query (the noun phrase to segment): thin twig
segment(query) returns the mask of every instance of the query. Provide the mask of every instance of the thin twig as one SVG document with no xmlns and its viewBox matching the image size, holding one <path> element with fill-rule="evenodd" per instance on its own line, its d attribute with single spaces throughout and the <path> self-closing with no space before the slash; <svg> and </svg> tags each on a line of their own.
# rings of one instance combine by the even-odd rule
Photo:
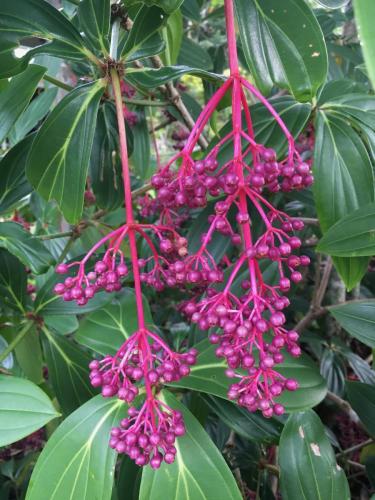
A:
<svg viewBox="0 0 375 500">
<path fill-rule="evenodd" d="M 337 459 L 338 458 L 349 454 L 360 449 L 373 443 L 375 441 L 371 438 L 370 438 L 365 441 L 355 445 L 340 452 L 336 454 Z"/>
<path fill-rule="evenodd" d="M 166 95 L 167 95 L 170 101 L 176 108 L 180 113 L 187 127 L 192 130 L 195 124 L 194 120 L 190 113 L 183 102 L 180 94 L 172 82 L 168 82 L 165 86 L 159 86 L 160 90 Z M 163 68 L 163 63 L 159 56 L 153 56 L 151 59 L 153 63 L 156 68 Z M 208 147 L 208 143 L 206 139 L 201 135 L 198 140 L 198 142 L 202 149 L 206 149 Z"/>
</svg>

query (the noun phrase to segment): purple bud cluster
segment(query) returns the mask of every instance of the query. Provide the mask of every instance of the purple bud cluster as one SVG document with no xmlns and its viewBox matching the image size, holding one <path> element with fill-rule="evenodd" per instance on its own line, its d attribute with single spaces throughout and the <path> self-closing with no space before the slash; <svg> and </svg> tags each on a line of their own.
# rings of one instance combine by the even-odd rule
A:
<svg viewBox="0 0 375 500">
<path fill-rule="evenodd" d="M 231 195 L 238 190 L 240 183 L 258 192 L 262 192 L 266 188 L 272 192 L 298 190 L 305 188 L 311 185 L 313 181 L 310 165 L 302 160 L 296 150 L 291 156 L 280 162 L 277 161 L 275 150 L 256 145 L 257 151 L 253 164 L 241 163 L 245 175 L 243 179 L 238 176 L 236 162 L 231 160 L 220 167 L 217 158 L 218 148 L 214 148 L 205 159 L 195 161 L 189 156 L 183 155 L 182 165 L 177 173 L 171 170 L 171 166 L 167 165 L 151 178 L 152 185 L 158 192 L 158 198 L 163 205 L 171 208 L 187 206 L 191 208 L 206 207 L 208 197 L 217 197 L 222 194 Z"/>
<path fill-rule="evenodd" d="M 130 404 L 139 393 L 138 384 L 146 381 L 149 386 L 179 381 L 183 377 L 189 375 L 191 366 L 196 363 L 197 350 L 191 349 L 185 353 L 178 354 L 170 350 L 154 333 L 147 331 L 137 331 L 121 347 L 114 356 L 107 355 L 101 360 L 93 360 L 90 364 L 90 380 L 93 387 L 101 387 L 103 397 L 111 397 L 116 396 Z M 158 339 L 146 344 L 143 340 L 144 336 Z"/>
<path fill-rule="evenodd" d="M 122 286 L 122 279 L 128 275 L 128 268 L 122 258 L 120 262 L 117 262 L 115 257 L 108 253 L 103 260 L 100 260 L 95 263 L 94 270 L 85 274 L 81 265 L 77 276 L 73 277 L 69 276 L 62 282 L 56 284 L 54 288 L 55 293 L 62 296 L 64 301 L 74 301 L 81 306 L 85 305 L 89 299 L 93 298 L 98 291 L 105 291 L 111 293 L 121 290 Z M 67 274 L 72 265 L 60 264 L 56 268 L 57 274 Z"/>
<path fill-rule="evenodd" d="M 186 433 L 182 415 L 179 411 L 173 410 L 157 399 L 146 400 L 140 411 L 131 406 L 128 411 L 128 417 L 122 420 L 119 427 L 113 428 L 111 432 L 110 447 L 114 449 L 119 453 L 123 453 L 129 456 L 137 465 L 142 466 L 149 464 L 154 469 L 158 469 L 161 465 L 163 461 L 168 464 L 174 463 L 177 448 L 174 445 L 176 437 L 182 436 Z"/>
</svg>

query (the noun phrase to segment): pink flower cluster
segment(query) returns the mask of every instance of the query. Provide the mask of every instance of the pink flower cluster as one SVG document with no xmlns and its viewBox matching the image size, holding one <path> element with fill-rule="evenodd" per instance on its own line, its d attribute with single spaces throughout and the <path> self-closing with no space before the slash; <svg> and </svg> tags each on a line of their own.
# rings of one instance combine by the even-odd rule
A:
<svg viewBox="0 0 375 500">
<path fill-rule="evenodd" d="M 188 319 L 209 333 L 209 341 L 216 346 L 216 355 L 227 362 L 226 374 L 235 382 L 229 387 L 228 398 L 252 412 L 260 410 L 265 417 L 283 414 L 284 408 L 277 399 L 284 390 L 293 391 L 298 388 L 298 381 L 283 376 L 277 368 L 284 360 L 283 349 L 296 358 L 300 355 L 297 331 L 287 328 L 284 312 L 290 303 L 286 295 L 292 284 L 302 281 L 301 269 L 309 265 L 309 257 L 299 254 L 301 240 L 294 233 L 303 229 L 303 222 L 279 210 L 264 195 L 302 189 L 313 183 L 310 163 L 303 160 L 291 134 L 270 103 L 239 73 L 235 40 L 232 0 L 225 0 L 229 55 L 231 75 L 209 100 L 189 135 L 182 130 L 175 133 L 180 151 L 152 177 L 152 185 L 158 194 L 156 199 L 146 196 L 138 200 L 142 216 L 146 217 L 160 211 L 159 224 L 139 223 L 134 218 L 124 119 L 133 121 L 121 99 L 124 93 L 129 99 L 134 95 L 133 90 L 120 83 L 117 72 L 111 73 L 118 123 L 125 197 L 126 223 L 103 237 L 80 262 L 58 264 L 57 273 L 70 275 L 55 286 L 55 292 L 66 301 L 73 301 L 82 306 L 99 291 L 114 292 L 122 288 L 124 279 L 133 279 L 137 308 L 138 327 L 113 356 L 108 355 L 90 364 L 90 380 L 93 387 L 101 387 L 103 397 L 117 397 L 130 405 L 128 416 L 111 433 L 110 446 L 132 458 L 140 466 L 148 464 L 153 468 L 159 468 L 162 462 L 173 463 L 176 453 L 175 438 L 185 433 L 182 414 L 166 406 L 157 396 L 162 384 L 178 381 L 189 374 L 198 354 L 195 349 L 177 354 L 146 325 L 142 297 L 142 284 L 149 285 L 159 292 L 166 287 L 178 287 L 187 291 L 189 298 L 179 306 Z M 257 141 L 247 97 L 248 93 L 264 105 L 285 135 L 288 151 L 284 158 L 278 158 L 276 152 Z M 232 129 L 216 142 L 203 159 L 194 159 L 194 150 L 203 131 L 220 102 L 230 92 L 232 103 Z M 175 230 L 185 219 L 188 210 L 207 206 L 208 200 L 216 200 L 198 251 L 188 254 L 188 241 Z M 217 262 L 212 251 L 212 242 L 216 232 L 230 239 L 235 248 L 235 257 Z M 149 250 L 148 257 L 138 258 L 137 238 L 142 238 Z M 267 264 L 274 267 L 275 280 L 268 282 L 264 275 Z M 234 148 L 230 160 L 222 160 L 221 150 L 228 146 Z M 104 254 L 92 265 L 91 258 L 101 247 L 105 247 Z M 130 258 L 124 258 L 125 239 L 130 251 Z"/>
</svg>

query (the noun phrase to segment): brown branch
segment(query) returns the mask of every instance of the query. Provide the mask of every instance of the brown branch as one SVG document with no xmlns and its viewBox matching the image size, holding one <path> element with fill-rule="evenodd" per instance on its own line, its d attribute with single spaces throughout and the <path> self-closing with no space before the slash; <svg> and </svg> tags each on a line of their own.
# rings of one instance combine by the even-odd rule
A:
<svg viewBox="0 0 375 500">
<path fill-rule="evenodd" d="M 340 452 L 336 454 L 337 459 L 338 458 L 349 454 L 360 449 L 373 443 L 375 441 L 371 438 L 370 438 L 365 441 L 355 445 Z"/>
<path fill-rule="evenodd" d="M 182 100 L 180 94 L 172 82 L 168 82 L 165 86 L 161 86 L 159 87 L 162 93 L 167 96 L 170 102 L 174 105 L 181 115 L 187 127 L 192 130 L 195 124 L 194 120 Z M 163 67 L 162 61 L 159 56 L 153 56 L 151 59 L 154 67 L 159 68 Z M 198 140 L 198 142 L 202 149 L 206 149 L 208 147 L 208 143 L 206 139 L 201 135 Z"/>
<path fill-rule="evenodd" d="M 301 332 L 307 327 L 316 319 L 323 315 L 327 312 L 326 308 L 321 306 L 326 291 L 328 286 L 330 274 L 331 274 L 333 264 L 332 259 L 328 256 L 324 269 L 322 278 L 320 279 L 319 261 L 318 260 L 317 271 L 315 281 L 315 287 L 311 304 L 308 312 L 305 317 L 301 319 L 294 329 L 298 332 Z"/>
</svg>

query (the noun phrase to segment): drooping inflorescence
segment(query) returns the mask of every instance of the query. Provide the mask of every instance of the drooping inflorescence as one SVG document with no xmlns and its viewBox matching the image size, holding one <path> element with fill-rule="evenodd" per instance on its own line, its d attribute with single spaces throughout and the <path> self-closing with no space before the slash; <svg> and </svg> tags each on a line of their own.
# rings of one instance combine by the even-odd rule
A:
<svg viewBox="0 0 375 500">
<path fill-rule="evenodd" d="M 157 192 L 157 199 L 146 196 L 139 200 L 142 215 L 146 217 L 158 210 L 161 215 L 159 224 L 140 223 L 134 219 L 124 120 L 130 117 L 124 110 L 118 73 L 112 68 L 111 75 L 117 113 L 125 197 L 126 223 L 101 239 L 81 261 L 58 265 L 56 272 L 70 275 L 55 286 L 55 292 L 67 300 L 84 306 L 98 291 L 115 292 L 120 290 L 124 279 L 132 275 L 137 307 L 138 328 L 114 354 L 90 363 L 90 379 L 93 387 L 101 387 L 103 397 L 117 397 L 130 405 L 127 418 L 112 430 L 110 446 L 119 452 L 127 454 L 138 464 L 159 468 L 162 462 L 172 463 L 176 455 L 175 438 L 185 433 L 182 414 L 168 407 L 157 395 L 163 384 L 177 381 L 189 374 L 198 354 L 195 348 L 183 353 L 176 353 L 145 323 L 141 285 L 147 284 L 159 292 L 166 287 L 178 286 L 188 290 L 189 296 L 181 305 L 182 312 L 202 330 L 209 330 L 209 339 L 216 347 L 217 356 L 226 360 L 228 377 L 235 379 L 228 392 L 228 398 L 251 411 L 261 410 L 265 417 L 283 414 L 284 408 L 276 399 L 285 390 L 296 391 L 299 382 L 284 377 L 276 367 L 284 361 L 283 349 L 293 356 L 300 356 L 297 331 L 286 329 L 284 311 L 290 303 L 286 295 L 292 284 L 302 280 L 301 268 L 309 264 L 309 257 L 298 254 L 302 242 L 294 233 L 303 228 L 303 223 L 274 207 L 264 194 L 308 187 L 313 181 L 310 165 L 302 159 L 291 134 L 270 103 L 239 72 L 235 39 L 232 0 L 225 0 L 229 55 L 231 75 L 209 100 L 188 137 L 178 135 L 180 151 L 152 177 L 152 185 Z M 270 113 L 285 135 L 289 151 L 284 158 L 278 159 L 275 151 L 257 142 L 247 98 L 247 93 L 258 99 Z M 216 142 L 203 159 L 194 160 L 193 152 L 206 125 L 222 99 L 230 91 L 232 96 L 232 129 Z M 213 211 L 208 218 L 208 230 L 202 235 L 200 248 L 192 254 L 188 254 L 188 240 L 177 233 L 177 228 L 186 218 L 187 210 L 206 206 L 209 200 L 216 200 Z M 225 258 L 225 266 L 215 260 L 210 245 L 216 232 L 228 238 L 237 249 L 234 259 Z M 148 257 L 138 259 L 137 238 L 142 238 L 148 248 Z M 276 278 L 271 282 L 265 278 L 265 263 L 271 263 Z M 222 160 L 221 150 L 229 144 L 234 148 L 231 159 Z M 102 248 L 104 253 L 91 267 L 92 256 Z M 125 258 L 124 241 L 129 247 L 130 257 Z"/>
<path fill-rule="evenodd" d="M 292 218 L 272 205 L 264 194 L 303 189 L 312 184 L 311 164 L 302 160 L 291 134 L 277 112 L 258 90 L 239 74 L 234 31 L 233 6 L 231 1 L 225 2 L 231 76 L 215 93 L 204 108 L 182 150 L 152 177 L 152 183 L 158 194 L 158 199 L 164 210 L 187 206 L 192 209 L 206 206 L 209 199 L 216 200 L 213 213 L 208 217 L 208 231 L 202 235 L 200 249 L 174 264 L 174 268 L 178 267 L 178 281 L 197 288 L 196 296 L 184 302 L 181 307 L 186 316 L 201 329 L 210 331 L 209 340 L 216 345 L 216 355 L 226 359 L 228 366 L 227 375 L 237 381 L 229 387 L 228 397 L 251 411 L 261 410 L 265 417 L 282 414 L 285 408 L 275 400 L 284 390 L 296 390 L 299 383 L 295 380 L 286 378 L 277 371 L 277 365 L 284 361 L 283 349 L 293 356 L 299 356 L 298 333 L 285 327 L 286 319 L 283 312 L 290 303 L 286 295 L 292 284 L 302 280 L 300 268 L 310 264 L 307 255 L 296 255 L 302 242 L 294 233 L 303 228 L 303 221 Z M 288 146 L 286 157 L 278 159 L 275 151 L 257 142 L 250 109 L 247 102 L 247 92 L 264 105 L 285 135 Z M 222 99 L 231 92 L 232 98 L 232 129 L 218 140 L 203 159 L 194 160 L 193 153 L 199 137 Z M 224 271 L 210 251 L 210 243 L 216 231 L 224 235 L 238 248 L 234 262 Z M 274 266 L 277 279 L 270 283 L 265 279 L 263 270 L 267 262 Z M 233 154 L 230 159 L 222 160 L 221 150 L 229 145 L 233 146 Z"/>
</svg>

